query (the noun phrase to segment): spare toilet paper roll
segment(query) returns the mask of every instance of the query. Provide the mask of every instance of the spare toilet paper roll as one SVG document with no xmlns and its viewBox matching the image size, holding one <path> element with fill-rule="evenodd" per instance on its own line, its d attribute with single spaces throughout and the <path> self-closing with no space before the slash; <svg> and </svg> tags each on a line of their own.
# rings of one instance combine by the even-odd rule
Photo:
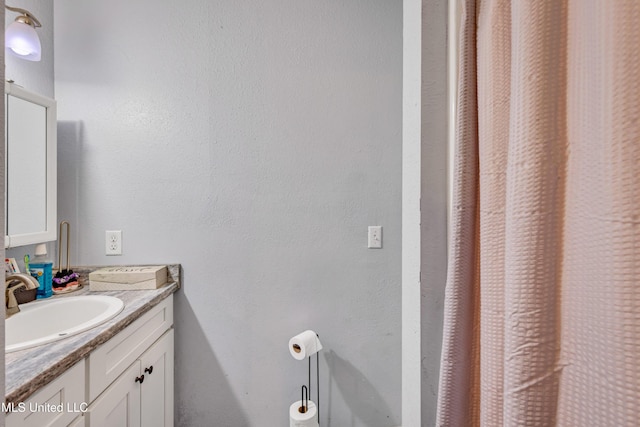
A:
<svg viewBox="0 0 640 427">
<path fill-rule="evenodd" d="M 289 349 L 292 356 L 298 360 L 302 360 L 318 352 L 323 348 L 317 335 L 313 330 L 307 330 L 291 338 L 289 342 Z"/>
<path fill-rule="evenodd" d="M 302 401 L 295 401 L 290 407 L 290 427 L 319 427 L 317 416 L 317 408 L 314 402 L 312 401 L 305 401 L 306 404 L 308 402 L 308 408 L 306 412 L 302 413 L 300 409 L 302 405 Z"/>
</svg>

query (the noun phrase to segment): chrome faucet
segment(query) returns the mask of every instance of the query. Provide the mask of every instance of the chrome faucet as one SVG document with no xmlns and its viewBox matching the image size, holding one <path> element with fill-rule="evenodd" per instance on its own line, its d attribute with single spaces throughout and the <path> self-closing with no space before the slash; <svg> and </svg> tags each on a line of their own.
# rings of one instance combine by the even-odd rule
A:
<svg viewBox="0 0 640 427">
<path fill-rule="evenodd" d="M 5 307 L 6 305 L 5 319 L 19 312 L 20 310 L 15 294 L 16 290 L 23 288 L 27 290 L 37 288 L 39 285 L 36 279 L 27 274 L 21 273 L 16 273 L 5 277 Z M 16 280 L 23 283 L 15 285 Z"/>
</svg>

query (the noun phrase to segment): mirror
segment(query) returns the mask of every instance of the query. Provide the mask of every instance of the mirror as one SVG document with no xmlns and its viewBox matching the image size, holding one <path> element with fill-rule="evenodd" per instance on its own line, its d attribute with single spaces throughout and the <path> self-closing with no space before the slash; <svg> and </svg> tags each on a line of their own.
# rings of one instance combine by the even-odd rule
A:
<svg viewBox="0 0 640 427">
<path fill-rule="evenodd" d="M 5 200 L 6 226 L 5 248 L 20 246 L 56 240 L 56 199 L 57 173 L 56 104 L 55 100 L 32 93 L 12 83 L 5 83 L 5 94 L 6 152 L 5 161 Z"/>
</svg>

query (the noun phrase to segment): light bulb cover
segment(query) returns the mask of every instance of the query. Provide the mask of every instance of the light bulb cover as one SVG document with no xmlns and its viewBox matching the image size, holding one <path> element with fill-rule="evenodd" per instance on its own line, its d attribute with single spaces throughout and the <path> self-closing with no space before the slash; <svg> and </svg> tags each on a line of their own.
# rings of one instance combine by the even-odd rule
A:
<svg viewBox="0 0 640 427">
<path fill-rule="evenodd" d="M 17 20 L 7 27 L 5 35 L 5 44 L 8 50 L 19 57 L 31 61 L 41 61 L 41 44 L 36 30 L 30 25 Z"/>
</svg>

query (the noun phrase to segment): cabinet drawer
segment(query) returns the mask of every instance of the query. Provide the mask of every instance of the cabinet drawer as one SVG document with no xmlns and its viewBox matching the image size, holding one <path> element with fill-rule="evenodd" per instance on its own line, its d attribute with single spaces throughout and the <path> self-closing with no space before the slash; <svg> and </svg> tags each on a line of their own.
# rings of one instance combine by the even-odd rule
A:
<svg viewBox="0 0 640 427">
<path fill-rule="evenodd" d="M 173 298 L 172 294 L 111 339 L 91 353 L 88 359 L 89 369 L 89 401 L 92 402 L 121 374 L 152 344 L 167 330 L 173 325 Z"/>
<path fill-rule="evenodd" d="M 87 409 L 85 401 L 85 363 L 83 359 L 62 375 L 33 395 L 20 405 L 16 405 L 14 411 L 6 417 L 5 422 L 7 427 L 19 426 L 24 427 L 66 427 L 83 411 Z"/>
</svg>

